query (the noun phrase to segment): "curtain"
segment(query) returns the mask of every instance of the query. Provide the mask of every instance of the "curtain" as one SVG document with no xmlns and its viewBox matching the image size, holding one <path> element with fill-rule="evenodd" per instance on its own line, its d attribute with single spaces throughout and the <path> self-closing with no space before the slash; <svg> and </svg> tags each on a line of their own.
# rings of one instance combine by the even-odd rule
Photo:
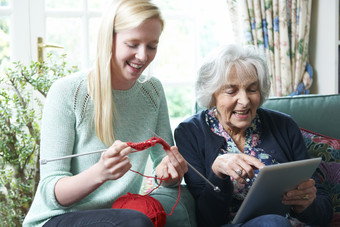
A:
<svg viewBox="0 0 340 227">
<path fill-rule="evenodd" d="M 313 73 L 312 67 L 308 62 L 308 50 L 311 14 L 312 0 L 226 0 L 231 21 L 235 40 L 239 40 L 242 44 L 250 44 L 255 45 L 265 53 L 268 65 L 271 82 L 271 96 L 281 96 L 301 94 L 308 94 L 312 83 Z"/>
</svg>

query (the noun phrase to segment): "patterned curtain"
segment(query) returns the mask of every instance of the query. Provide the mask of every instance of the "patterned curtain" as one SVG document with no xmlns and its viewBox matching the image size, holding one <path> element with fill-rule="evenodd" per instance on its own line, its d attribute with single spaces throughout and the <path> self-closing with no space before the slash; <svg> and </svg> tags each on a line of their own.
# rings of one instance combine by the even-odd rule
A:
<svg viewBox="0 0 340 227">
<path fill-rule="evenodd" d="M 235 40 L 239 40 L 243 44 L 253 44 L 265 52 L 272 82 L 271 92 L 271 96 L 281 96 L 301 94 L 308 94 L 312 83 L 313 71 L 311 66 L 308 62 L 308 50 L 311 14 L 312 0 L 226 0 L 233 28 L 233 32 L 235 36 Z"/>
</svg>

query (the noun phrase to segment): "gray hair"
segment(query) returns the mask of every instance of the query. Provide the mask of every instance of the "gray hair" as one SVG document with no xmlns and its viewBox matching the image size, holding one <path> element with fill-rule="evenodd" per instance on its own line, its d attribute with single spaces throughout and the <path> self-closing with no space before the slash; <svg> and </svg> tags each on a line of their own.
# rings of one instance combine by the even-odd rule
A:
<svg viewBox="0 0 340 227">
<path fill-rule="evenodd" d="M 254 77 L 258 79 L 260 87 L 260 107 L 269 95 L 270 89 L 270 81 L 268 69 L 264 55 L 257 50 L 255 46 L 242 46 L 233 44 L 219 47 L 210 53 L 204 60 L 198 72 L 198 77 L 195 86 L 196 100 L 199 106 L 205 108 L 211 108 L 212 106 L 214 93 L 220 89 L 227 82 L 230 71 L 233 66 L 235 66 L 237 73 L 237 75 L 241 81 L 248 77 Z"/>
</svg>

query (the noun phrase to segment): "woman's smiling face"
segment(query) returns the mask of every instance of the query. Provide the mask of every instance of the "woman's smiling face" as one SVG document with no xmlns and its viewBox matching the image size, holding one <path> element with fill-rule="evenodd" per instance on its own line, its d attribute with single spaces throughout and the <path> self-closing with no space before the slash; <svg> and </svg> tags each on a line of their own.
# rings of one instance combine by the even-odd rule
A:
<svg viewBox="0 0 340 227">
<path fill-rule="evenodd" d="M 227 132 L 233 132 L 235 133 L 244 132 L 251 124 L 256 115 L 256 112 L 259 106 L 260 100 L 260 89 L 258 80 L 256 76 L 242 77 L 242 81 L 237 74 L 236 68 L 237 67 L 233 66 L 230 71 L 228 78 L 228 82 L 224 85 L 216 92 L 214 94 L 214 103 L 216 107 L 217 111 L 217 117 L 219 121 Z"/>
<path fill-rule="evenodd" d="M 112 85 L 113 89 L 122 90 L 130 89 L 145 69 L 152 61 L 155 57 L 159 40 L 162 30 L 161 20 L 152 18 L 147 20 L 137 27 L 132 29 L 116 33 L 114 37 L 112 64 L 111 69 Z"/>
</svg>

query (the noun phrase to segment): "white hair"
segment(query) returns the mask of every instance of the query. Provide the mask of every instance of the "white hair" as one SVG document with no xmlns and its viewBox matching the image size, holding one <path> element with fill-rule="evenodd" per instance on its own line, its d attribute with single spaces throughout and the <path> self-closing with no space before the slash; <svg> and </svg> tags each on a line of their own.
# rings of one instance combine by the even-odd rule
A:
<svg viewBox="0 0 340 227">
<path fill-rule="evenodd" d="M 198 77 L 195 86 L 196 100 L 199 106 L 205 108 L 211 108 L 214 100 L 213 99 L 214 93 L 220 89 L 228 80 L 231 68 L 235 66 L 238 78 L 242 81 L 246 78 L 253 77 L 259 80 L 260 90 L 260 105 L 262 105 L 265 100 L 269 95 L 270 89 L 270 81 L 268 69 L 264 55 L 257 50 L 255 46 L 242 46 L 233 44 L 219 47 L 210 53 L 204 60 L 198 72 Z"/>
</svg>

